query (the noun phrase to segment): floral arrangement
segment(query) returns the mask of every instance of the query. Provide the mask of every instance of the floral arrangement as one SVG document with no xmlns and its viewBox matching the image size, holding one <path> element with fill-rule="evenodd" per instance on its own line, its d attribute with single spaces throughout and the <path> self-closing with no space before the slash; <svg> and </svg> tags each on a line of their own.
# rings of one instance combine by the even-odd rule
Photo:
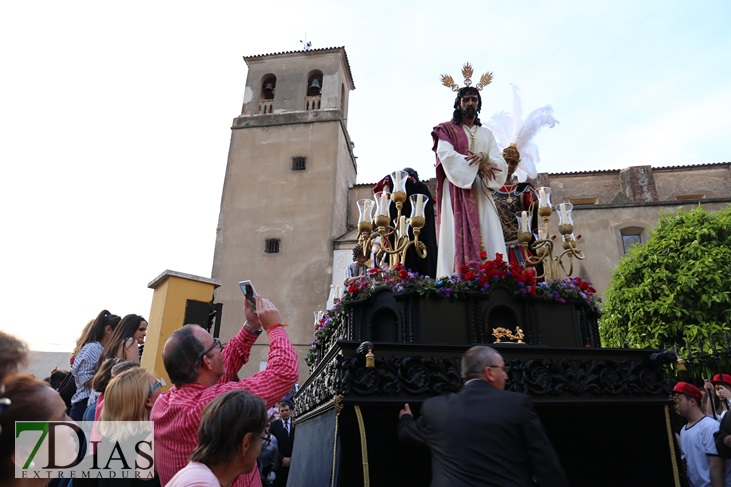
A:
<svg viewBox="0 0 731 487">
<path fill-rule="evenodd" d="M 422 296 L 459 299 L 476 292 L 489 294 L 494 287 L 498 286 L 512 290 L 517 296 L 529 296 L 550 301 L 564 303 L 568 300 L 583 300 L 598 310 L 599 299 L 591 284 L 577 277 L 569 279 L 559 279 L 549 282 L 536 282 L 534 268 L 525 269 L 516 263 L 507 264 L 500 253 L 492 260 L 485 260 L 477 267 L 463 266 L 458 274 L 436 279 L 416 273 L 399 264 L 388 270 L 383 270 L 376 268 L 369 269 L 367 275 L 362 276 L 346 288 L 341 299 L 315 323 L 314 340 L 305 361 L 311 366 L 316 362 L 317 345 L 329 339 L 345 319 L 344 303 L 367 299 L 373 294 L 384 287 L 389 288 L 395 293 L 409 293 L 414 292 Z"/>
</svg>

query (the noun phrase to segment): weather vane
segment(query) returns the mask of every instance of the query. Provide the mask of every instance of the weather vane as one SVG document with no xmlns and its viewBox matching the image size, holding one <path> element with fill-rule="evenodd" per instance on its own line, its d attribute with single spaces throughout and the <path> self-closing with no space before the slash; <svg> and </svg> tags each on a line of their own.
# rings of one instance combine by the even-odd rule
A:
<svg viewBox="0 0 731 487">
<path fill-rule="evenodd" d="M 307 41 L 306 34 L 305 35 L 304 40 L 300 40 L 300 43 L 302 43 L 304 52 L 305 51 L 309 51 L 311 49 L 312 43 L 309 41 Z"/>
</svg>

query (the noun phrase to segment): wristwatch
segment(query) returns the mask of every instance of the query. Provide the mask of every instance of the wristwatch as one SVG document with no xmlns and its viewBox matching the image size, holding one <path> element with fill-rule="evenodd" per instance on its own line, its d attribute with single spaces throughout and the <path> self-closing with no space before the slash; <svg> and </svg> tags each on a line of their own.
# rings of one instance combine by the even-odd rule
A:
<svg viewBox="0 0 731 487">
<path fill-rule="evenodd" d="M 263 332 L 263 329 L 253 329 L 253 327 L 247 322 L 245 322 L 243 326 L 245 329 L 254 334 L 258 336 L 259 335 Z"/>
</svg>

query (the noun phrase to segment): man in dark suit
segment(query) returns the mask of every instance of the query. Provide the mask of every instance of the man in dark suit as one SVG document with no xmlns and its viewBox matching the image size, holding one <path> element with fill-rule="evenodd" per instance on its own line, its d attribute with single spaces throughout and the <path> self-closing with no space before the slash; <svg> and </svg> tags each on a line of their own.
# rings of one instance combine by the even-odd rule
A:
<svg viewBox="0 0 731 487">
<path fill-rule="evenodd" d="M 527 395 L 504 391 L 508 369 L 502 357 L 495 349 L 485 346 L 477 346 L 469 349 L 462 357 L 461 372 L 465 383 L 463 389 L 458 393 L 430 398 L 423 403 L 420 418 L 415 420 L 407 403 L 399 413 L 398 434 L 401 441 L 424 444 L 431 450 L 432 466 L 432 487 L 449 487 L 458 485 L 508 487 L 535 486 L 534 477 L 540 486 L 567 486 L 568 482 L 554 450 Z"/>
<path fill-rule="evenodd" d="M 270 433 L 277 438 L 279 453 L 279 459 L 277 468 L 275 470 L 276 476 L 275 487 L 284 487 L 286 486 L 289 473 L 294 440 L 295 428 L 291 416 L 292 407 L 288 402 L 282 401 L 279 406 L 279 411 L 280 419 L 270 424 Z"/>
</svg>

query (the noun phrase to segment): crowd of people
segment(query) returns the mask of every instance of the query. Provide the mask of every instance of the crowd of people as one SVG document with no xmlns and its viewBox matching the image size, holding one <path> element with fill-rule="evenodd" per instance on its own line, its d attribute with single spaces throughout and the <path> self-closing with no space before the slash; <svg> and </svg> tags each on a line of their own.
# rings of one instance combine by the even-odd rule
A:
<svg viewBox="0 0 731 487">
<path fill-rule="evenodd" d="M 21 341 L 0 331 L 0 403 L 2 410 L 0 437 L 0 485 L 107 486 L 146 486 L 164 485 L 237 486 L 286 485 L 295 431 L 291 419 L 291 403 L 281 402 L 294 387 L 299 376 L 297 355 L 288 337 L 278 309 L 268 299 L 257 296 L 255 310 L 245 301 L 244 310 L 246 321 L 239 331 L 226 345 L 198 325 L 185 325 L 170 335 L 162 350 L 162 360 L 173 387 L 164 392 L 165 381 L 140 365 L 139 346 L 144 340 L 149 323 L 139 315 L 128 315 L 122 318 L 105 310 L 85 326 L 72 357 L 70 378 L 76 389 L 68 406 L 49 382 L 15 372 L 25 364 L 28 347 Z M 15 421 L 80 421 L 84 419 L 94 422 L 89 441 L 78 446 L 75 433 L 55 439 L 66 443 L 62 448 L 70 457 L 62 465 L 70 464 L 77 455 L 93 455 L 101 440 L 123 442 L 131 438 L 143 440 L 153 433 L 138 429 L 147 422 L 153 421 L 155 451 L 154 472 L 129 478 L 101 479 L 15 478 L 17 463 L 31 452 L 15 452 Z M 249 358 L 252 346 L 265 331 L 270 343 L 266 369 L 241 380 L 236 375 Z M 274 430 L 270 435 L 267 409 L 276 405 L 279 419 L 272 423 Z"/>
<path fill-rule="evenodd" d="M 690 487 L 727 487 L 731 486 L 731 415 L 727 414 L 731 398 L 731 374 L 717 374 L 711 379 L 705 380 L 702 390 L 693 384 L 686 382 L 678 382 L 673 389 L 676 411 L 686 422 L 680 429 L 678 439 L 681 449 L 684 468 Z"/>
</svg>

